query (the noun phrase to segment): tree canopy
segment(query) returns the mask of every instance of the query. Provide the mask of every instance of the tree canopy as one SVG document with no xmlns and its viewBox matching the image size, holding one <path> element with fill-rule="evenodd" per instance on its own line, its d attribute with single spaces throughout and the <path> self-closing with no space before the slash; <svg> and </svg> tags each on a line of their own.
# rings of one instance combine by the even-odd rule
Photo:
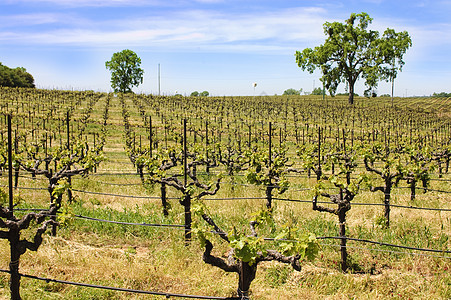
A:
<svg viewBox="0 0 451 300">
<path fill-rule="evenodd" d="M 283 92 L 283 95 L 300 95 L 302 91 L 302 87 L 300 90 L 293 89 L 295 88 L 291 88 L 286 90 Z"/>
<path fill-rule="evenodd" d="M 2 65 L 0 62 L 0 86 L 11 87 L 18 87 L 35 88 L 34 79 L 32 75 L 26 71 L 26 69 L 22 67 L 14 68 L 15 69 Z"/>
<path fill-rule="evenodd" d="M 195 97 L 201 96 L 202 97 L 207 97 L 209 96 L 209 92 L 208 91 L 204 91 L 200 93 L 197 91 L 195 91 L 191 93 L 190 96 Z"/>
<path fill-rule="evenodd" d="M 434 92 L 432 96 L 435 97 L 451 97 L 451 93 L 443 92 L 438 93 Z"/>
<path fill-rule="evenodd" d="M 114 53 L 110 61 L 107 61 L 105 64 L 106 68 L 110 70 L 111 74 L 111 85 L 115 92 L 119 92 L 126 93 L 132 92 L 132 87 L 137 86 L 143 82 L 143 76 L 144 70 L 140 68 L 141 60 L 136 53 L 130 50 L 126 49 L 119 52 Z"/>
<path fill-rule="evenodd" d="M 308 47 L 302 51 L 295 51 L 296 61 L 299 67 L 311 73 L 317 68 L 321 69 L 323 75 L 321 80 L 332 96 L 340 83 L 346 83 L 349 95 L 349 103 L 354 104 L 354 87 L 357 80 L 363 78 L 368 91 L 376 87 L 379 80 L 391 81 L 396 77 L 397 71 L 401 71 L 404 64 L 403 56 L 412 43 L 411 39 L 407 31 L 397 33 L 393 29 L 387 28 L 381 37 L 379 31 L 367 30 L 368 26 L 373 20 L 367 13 L 353 14 L 344 23 L 336 22 L 327 22 L 323 24 L 324 32 L 327 37 L 325 43 L 312 49 Z"/>
<path fill-rule="evenodd" d="M 323 89 L 319 87 L 315 88 L 314 88 L 311 94 L 314 95 L 323 95 Z"/>
</svg>

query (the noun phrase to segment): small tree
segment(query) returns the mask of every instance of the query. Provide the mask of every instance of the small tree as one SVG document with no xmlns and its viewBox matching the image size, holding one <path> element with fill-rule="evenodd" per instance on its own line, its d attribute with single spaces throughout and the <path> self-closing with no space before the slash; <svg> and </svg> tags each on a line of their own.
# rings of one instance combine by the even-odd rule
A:
<svg viewBox="0 0 451 300">
<path fill-rule="evenodd" d="M 302 92 L 302 88 L 299 90 L 293 89 L 295 88 L 291 88 L 286 90 L 283 92 L 283 95 L 300 95 Z"/>
<path fill-rule="evenodd" d="M 328 36 L 324 44 L 314 48 L 307 48 L 302 51 L 295 51 L 296 61 L 299 67 L 312 73 L 317 68 L 321 68 L 323 75 L 321 80 L 332 95 L 336 92 L 338 85 L 342 82 L 348 84 L 349 104 L 354 104 L 354 87 L 357 80 L 361 77 L 365 79 L 365 84 L 369 90 L 377 86 L 377 80 L 393 80 L 404 64 L 403 56 L 412 43 L 410 36 L 406 31 L 397 33 L 392 29 L 386 29 L 381 38 L 378 31 L 366 30 L 372 20 L 367 13 L 353 14 L 345 23 L 335 22 L 331 23 L 327 22 L 323 25 L 325 35 Z"/>
<path fill-rule="evenodd" d="M 111 85 L 115 92 L 127 93 L 131 92 L 132 86 L 137 86 L 143 82 L 143 75 L 144 71 L 140 68 L 141 60 L 136 53 L 130 50 L 126 49 L 122 51 L 114 53 L 110 61 L 107 61 L 105 64 L 106 68 L 111 71 Z"/>
<path fill-rule="evenodd" d="M 313 90 L 311 94 L 314 95 L 321 95 L 323 94 L 323 90 L 319 87 L 318 87 L 314 89 Z"/>
</svg>

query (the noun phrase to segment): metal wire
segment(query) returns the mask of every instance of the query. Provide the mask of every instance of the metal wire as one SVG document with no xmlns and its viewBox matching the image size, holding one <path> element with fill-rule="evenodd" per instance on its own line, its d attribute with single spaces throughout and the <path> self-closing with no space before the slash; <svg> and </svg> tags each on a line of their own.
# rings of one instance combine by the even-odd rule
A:
<svg viewBox="0 0 451 300">
<path fill-rule="evenodd" d="M 197 295 L 179 294 L 160 292 L 140 290 L 134 289 L 130 289 L 114 287 L 91 284 L 75 282 L 62 280 L 46 278 L 33 275 L 24 274 L 18 273 L 22 277 L 44 281 L 47 283 L 52 282 L 71 285 L 87 287 L 100 289 L 134 293 L 141 294 L 147 294 L 152 295 L 163 296 L 169 299 L 170 297 L 179 298 L 202 299 L 209 299 L 232 300 L 236 300 L 241 299 L 236 297 L 227 297 L 205 296 Z M 0 269 L 0 272 L 11 273 L 9 270 Z"/>
</svg>

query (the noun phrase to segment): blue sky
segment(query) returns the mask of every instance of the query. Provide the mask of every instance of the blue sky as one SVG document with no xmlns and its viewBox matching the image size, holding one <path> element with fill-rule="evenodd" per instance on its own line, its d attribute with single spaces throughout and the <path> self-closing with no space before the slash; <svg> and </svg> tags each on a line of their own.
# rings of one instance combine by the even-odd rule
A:
<svg viewBox="0 0 451 300">
<path fill-rule="evenodd" d="M 170 95 L 176 92 L 189 95 L 193 91 L 208 90 L 212 96 L 241 95 L 280 94 L 288 88 L 302 89 L 307 92 L 321 85 L 318 73 L 310 74 L 301 70 L 295 63 L 294 51 L 323 44 L 325 38 L 322 28 L 323 22 L 344 21 L 352 13 L 366 12 L 374 19 L 370 29 L 383 31 L 388 27 L 400 31 L 408 30 L 414 43 L 404 57 L 406 63 L 395 83 L 395 96 L 429 95 L 434 92 L 451 91 L 451 0 L 348 0 L 249 1 L 241 0 L 0 0 L 0 62 L 10 67 L 24 66 L 34 77 L 38 88 L 49 88 L 106 91 L 110 90 L 110 75 L 104 64 L 115 52 L 130 48 L 141 57 L 145 81 L 134 91 L 158 94 L 158 64 L 161 64 L 161 93 Z M 390 93 L 390 84 L 381 81 L 378 94 Z M 358 83 L 356 93 L 363 94 L 363 83 Z M 340 85 L 339 92 L 344 92 L 344 85 Z"/>
</svg>

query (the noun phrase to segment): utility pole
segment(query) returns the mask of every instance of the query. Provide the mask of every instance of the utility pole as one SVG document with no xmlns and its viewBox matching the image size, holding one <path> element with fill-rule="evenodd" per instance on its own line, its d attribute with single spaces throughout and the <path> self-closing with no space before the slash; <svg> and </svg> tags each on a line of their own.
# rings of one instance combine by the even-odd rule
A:
<svg viewBox="0 0 451 300">
<path fill-rule="evenodd" d="M 160 64 L 158 64 L 158 94 L 160 97 Z"/>
</svg>

